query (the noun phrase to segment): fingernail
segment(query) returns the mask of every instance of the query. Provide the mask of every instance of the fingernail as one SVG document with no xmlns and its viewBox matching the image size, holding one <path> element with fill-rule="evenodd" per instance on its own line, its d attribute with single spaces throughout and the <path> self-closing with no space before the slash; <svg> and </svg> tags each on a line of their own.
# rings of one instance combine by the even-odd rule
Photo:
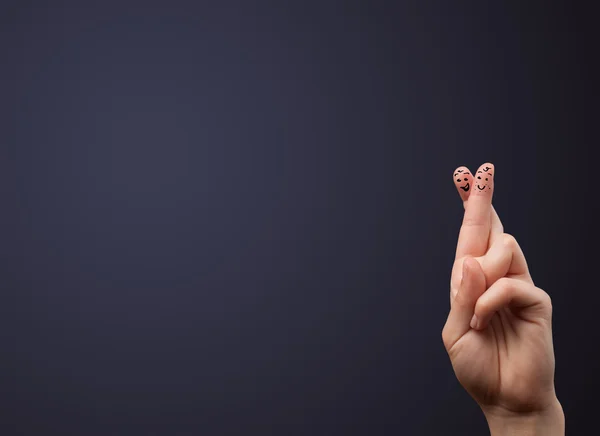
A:
<svg viewBox="0 0 600 436">
<path fill-rule="evenodd" d="M 476 329 L 478 328 L 478 320 L 477 315 L 474 314 L 471 320 L 470 325 L 471 328 Z"/>
<path fill-rule="evenodd" d="M 479 168 L 474 175 L 473 182 L 473 192 L 480 194 L 490 193 L 493 189 L 493 185 L 495 169 L 492 163 L 486 163 Z"/>
</svg>

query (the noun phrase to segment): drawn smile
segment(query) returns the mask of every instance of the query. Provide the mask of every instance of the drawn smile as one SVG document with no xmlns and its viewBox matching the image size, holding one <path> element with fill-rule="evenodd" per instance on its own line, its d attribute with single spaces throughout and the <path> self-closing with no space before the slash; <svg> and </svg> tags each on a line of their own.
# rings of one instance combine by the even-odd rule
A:
<svg viewBox="0 0 600 436">
<path fill-rule="evenodd" d="M 460 186 L 460 189 L 464 190 L 465 192 L 469 190 L 470 186 L 470 184 L 468 183 L 464 186 Z"/>
<path fill-rule="evenodd" d="M 481 190 L 485 189 L 486 186 L 485 185 L 482 187 L 481 187 L 478 185 L 476 185 L 479 190 Z"/>
</svg>

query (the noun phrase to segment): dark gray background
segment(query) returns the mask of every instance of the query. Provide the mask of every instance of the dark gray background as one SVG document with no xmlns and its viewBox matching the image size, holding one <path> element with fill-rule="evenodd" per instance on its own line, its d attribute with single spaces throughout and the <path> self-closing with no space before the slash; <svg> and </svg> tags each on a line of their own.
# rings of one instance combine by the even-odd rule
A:
<svg viewBox="0 0 600 436">
<path fill-rule="evenodd" d="M 591 150 L 598 146 L 597 33 L 591 9 L 562 2 L 286 2 L 198 1 L 42 2 L 3 1 L 0 11 L 0 245 L 1 419 L 5 435 L 214 435 L 237 434 L 317 435 L 482 435 L 488 430 L 479 408 L 456 382 L 440 338 L 448 307 L 448 280 L 462 208 L 451 179 L 454 167 L 492 161 L 497 167 L 495 204 L 507 228 L 521 243 L 537 285 L 548 291 L 554 302 L 558 392 L 571 434 L 582 434 L 598 413 L 598 287 L 594 280 L 598 258 L 598 169 Z"/>
</svg>

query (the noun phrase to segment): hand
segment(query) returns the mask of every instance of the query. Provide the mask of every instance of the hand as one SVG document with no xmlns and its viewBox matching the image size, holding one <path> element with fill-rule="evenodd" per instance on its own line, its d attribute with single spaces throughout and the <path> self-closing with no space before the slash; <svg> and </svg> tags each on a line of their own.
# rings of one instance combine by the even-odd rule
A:
<svg viewBox="0 0 600 436">
<path fill-rule="evenodd" d="M 442 338 L 458 380 L 484 411 L 493 434 L 503 434 L 502 428 L 510 422 L 517 426 L 526 421 L 533 427 L 554 420 L 553 426 L 560 425 L 562 410 L 555 394 L 554 381 L 555 366 L 552 335 L 552 304 L 548 294 L 534 285 L 524 255 L 514 237 L 504 233 L 502 224 L 492 205 L 495 169 L 491 163 L 485 163 L 473 175 L 467 167 L 459 167 L 452 175 L 463 202 L 465 213 L 457 245 L 456 256 L 451 275 L 450 311 L 442 333 Z M 545 432 L 544 434 L 564 434 Z"/>
</svg>

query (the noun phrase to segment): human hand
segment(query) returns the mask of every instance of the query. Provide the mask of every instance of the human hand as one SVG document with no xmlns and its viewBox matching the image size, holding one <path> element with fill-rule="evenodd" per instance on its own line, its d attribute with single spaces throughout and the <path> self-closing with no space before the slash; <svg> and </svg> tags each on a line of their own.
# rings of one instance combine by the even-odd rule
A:
<svg viewBox="0 0 600 436">
<path fill-rule="evenodd" d="M 464 205 L 465 213 L 457 244 L 456 256 L 451 275 L 450 311 L 442 333 L 442 338 L 458 380 L 483 410 L 493 434 L 508 434 L 517 430 L 527 434 L 564 434 L 564 417 L 554 389 L 554 375 L 555 365 L 552 336 L 552 304 L 548 294 L 534 285 L 524 256 L 515 238 L 505 233 L 501 221 L 492 205 L 495 169 L 491 163 L 485 163 L 473 175 L 467 167 L 459 167 L 452 175 Z"/>
</svg>

